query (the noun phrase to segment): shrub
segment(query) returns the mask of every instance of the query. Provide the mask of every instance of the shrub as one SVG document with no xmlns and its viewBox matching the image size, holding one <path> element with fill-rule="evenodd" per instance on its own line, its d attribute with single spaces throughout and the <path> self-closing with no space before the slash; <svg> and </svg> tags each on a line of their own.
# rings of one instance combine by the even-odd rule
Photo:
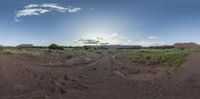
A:
<svg viewBox="0 0 200 99">
<path fill-rule="evenodd" d="M 2 52 L 4 53 L 2 54 L 9 55 L 13 53 L 9 51 L 5 51 L 6 52 Z"/>
<path fill-rule="evenodd" d="M 51 46 L 50 44 L 48 48 L 51 49 L 56 50 L 54 49 L 63 50 L 65 49 L 63 47 L 56 44 L 51 44 Z"/>
<path fill-rule="evenodd" d="M 72 54 L 68 54 L 64 57 L 67 59 L 69 59 L 73 58 L 73 55 Z"/>
<path fill-rule="evenodd" d="M 3 47 L 4 46 L 0 45 L 0 51 L 3 51 Z"/>
</svg>

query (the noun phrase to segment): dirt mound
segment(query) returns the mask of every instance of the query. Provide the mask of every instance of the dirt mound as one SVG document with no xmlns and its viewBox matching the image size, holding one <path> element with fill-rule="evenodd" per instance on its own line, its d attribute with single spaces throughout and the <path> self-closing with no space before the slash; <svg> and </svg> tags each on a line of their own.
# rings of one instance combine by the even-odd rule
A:
<svg viewBox="0 0 200 99">
<path fill-rule="evenodd" d="M 165 67 L 157 65 L 158 66 L 152 66 L 144 65 L 140 63 L 136 63 L 130 60 L 125 54 L 118 53 L 105 53 L 101 54 L 93 54 L 83 57 L 68 59 L 59 57 L 35 59 L 30 56 L 24 55 L 0 55 L 0 98 L 3 99 L 30 99 L 34 98 L 39 99 L 196 99 L 200 98 L 199 91 L 200 93 L 200 86 L 199 61 L 200 55 L 199 53 L 193 54 L 189 57 L 187 62 L 183 65 L 183 69 L 179 71 L 173 72 L 168 71 Z"/>
<path fill-rule="evenodd" d="M 195 43 L 177 43 L 173 45 L 175 48 L 200 48 L 200 45 L 199 45 Z"/>
</svg>

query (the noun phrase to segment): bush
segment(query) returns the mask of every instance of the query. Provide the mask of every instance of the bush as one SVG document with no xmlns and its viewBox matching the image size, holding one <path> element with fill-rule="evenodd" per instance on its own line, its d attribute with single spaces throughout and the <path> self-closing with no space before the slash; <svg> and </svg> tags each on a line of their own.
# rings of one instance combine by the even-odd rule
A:
<svg viewBox="0 0 200 99">
<path fill-rule="evenodd" d="M 64 57 L 67 59 L 69 59 L 73 58 L 73 55 L 72 54 L 68 54 Z"/>
<path fill-rule="evenodd" d="M 47 48 L 55 50 L 56 49 L 60 50 L 64 50 L 64 48 L 63 47 L 56 44 L 52 44 Z"/>
<path fill-rule="evenodd" d="M 3 47 L 4 46 L 0 45 L 0 51 L 3 51 Z"/>
</svg>

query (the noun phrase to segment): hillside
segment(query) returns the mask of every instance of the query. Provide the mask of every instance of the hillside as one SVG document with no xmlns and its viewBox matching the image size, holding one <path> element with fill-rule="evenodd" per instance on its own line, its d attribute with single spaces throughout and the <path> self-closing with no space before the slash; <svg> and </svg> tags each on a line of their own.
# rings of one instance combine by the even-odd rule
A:
<svg viewBox="0 0 200 99">
<path fill-rule="evenodd" d="M 200 45 L 199 45 L 195 43 L 175 43 L 173 46 L 176 48 L 200 48 Z"/>
</svg>

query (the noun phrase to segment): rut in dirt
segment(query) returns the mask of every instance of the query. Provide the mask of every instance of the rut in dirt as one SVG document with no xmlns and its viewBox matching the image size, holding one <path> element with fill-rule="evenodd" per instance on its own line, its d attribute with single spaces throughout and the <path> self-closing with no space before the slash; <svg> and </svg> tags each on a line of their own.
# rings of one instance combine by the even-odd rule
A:
<svg viewBox="0 0 200 99">
<path fill-rule="evenodd" d="M 9 99 L 32 98 L 45 99 L 43 98 L 52 99 L 64 99 L 68 98 L 73 99 L 199 99 L 200 97 L 199 93 L 200 93 L 200 53 L 195 53 L 191 54 L 181 70 L 173 72 L 168 71 L 165 67 L 158 65 L 146 65 L 139 63 L 134 62 L 128 58 L 127 54 L 117 53 L 104 53 L 100 54 L 93 54 L 89 56 L 80 57 L 67 60 L 56 60 L 55 58 L 49 59 L 43 59 L 37 60 L 33 59 L 28 56 L 18 56 L 16 55 L 0 56 L 0 98 Z"/>
<path fill-rule="evenodd" d="M 182 76 L 180 76 L 184 79 L 185 87 L 187 88 L 188 94 L 187 92 L 188 96 L 192 96 L 193 98 L 194 99 L 199 99 L 200 97 L 200 93 L 199 95 L 200 91 L 200 53 L 194 53 L 189 56 L 187 61 L 183 66 Z"/>
</svg>

